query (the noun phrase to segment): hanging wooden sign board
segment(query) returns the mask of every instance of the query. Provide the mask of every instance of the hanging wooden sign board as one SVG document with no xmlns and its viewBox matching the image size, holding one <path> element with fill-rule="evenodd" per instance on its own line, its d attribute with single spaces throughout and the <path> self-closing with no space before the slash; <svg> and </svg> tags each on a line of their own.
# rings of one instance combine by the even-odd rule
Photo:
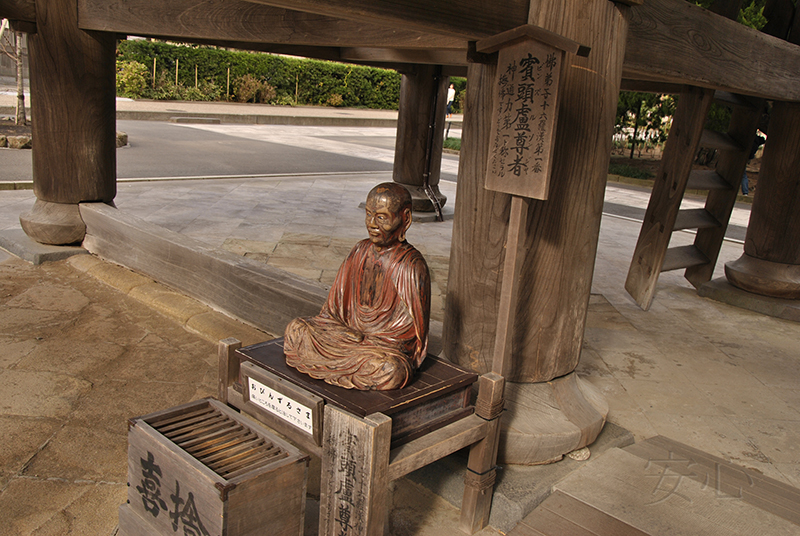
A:
<svg viewBox="0 0 800 536">
<path fill-rule="evenodd" d="M 476 43 L 476 50 L 480 52 L 499 51 L 497 73 L 495 81 L 490 145 L 485 184 L 487 189 L 524 197 L 544 200 L 548 197 L 553 152 L 558 114 L 559 88 L 566 51 L 587 55 L 588 49 L 571 40 L 532 25 L 526 25 Z"/>
</svg>

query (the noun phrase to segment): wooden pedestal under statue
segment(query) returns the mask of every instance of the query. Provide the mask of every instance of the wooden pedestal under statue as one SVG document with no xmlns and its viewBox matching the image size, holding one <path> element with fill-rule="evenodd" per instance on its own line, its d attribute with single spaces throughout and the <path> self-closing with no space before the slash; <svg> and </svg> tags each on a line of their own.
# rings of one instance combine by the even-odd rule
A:
<svg viewBox="0 0 800 536">
<path fill-rule="evenodd" d="M 346 389 L 314 379 L 286 365 L 282 340 L 278 339 L 242 348 L 239 340 L 225 339 L 219 344 L 219 399 L 275 429 L 306 451 L 321 457 L 319 535 L 341 534 L 346 523 L 346 534 L 383 536 L 388 517 L 388 486 L 391 481 L 466 447 L 470 447 L 470 460 L 465 481 L 461 526 L 465 532 L 472 533 L 488 524 L 495 473 L 494 465 L 500 417 L 503 410 L 503 378 L 491 373 L 481 377 L 430 355 L 409 384 L 401 389 L 387 391 Z M 469 403 L 471 387 L 478 379 L 478 397 L 474 407 Z"/>
</svg>

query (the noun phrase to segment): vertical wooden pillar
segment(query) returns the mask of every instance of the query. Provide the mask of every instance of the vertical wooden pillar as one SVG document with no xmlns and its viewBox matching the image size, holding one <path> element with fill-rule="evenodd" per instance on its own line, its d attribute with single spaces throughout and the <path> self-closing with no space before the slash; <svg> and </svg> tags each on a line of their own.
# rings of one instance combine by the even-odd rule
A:
<svg viewBox="0 0 800 536">
<path fill-rule="evenodd" d="M 85 231 L 78 212 L 77 203 L 91 201 L 111 202 L 116 194 L 115 124 L 115 35 L 101 32 L 85 32 L 77 28 L 77 0 L 36 0 L 36 33 L 29 35 L 29 49 L 32 113 L 32 135 L 34 142 L 32 157 L 34 190 L 37 200 L 32 211 L 20 217 L 23 229 L 33 239 L 43 243 L 64 244 L 80 241 Z"/>
<path fill-rule="evenodd" d="M 800 103 L 775 102 L 771 115 L 768 136 L 764 151 L 742 257 L 725 265 L 725 274 L 730 283 L 744 290 L 762 295 L 790 299 L 800 299 L 800 154 L 797 149 L 800 145 Z"/>
<path fill-rule="evenodd" d="M 591 47 L 589 58 L 567 55 L 561 95 L 550 195 L 548 201 L 531 200 L 523 243 L 516 318 L 512 342 L 512 360 L 508 380 L 518 382 L 545 382 L 574 371 L 580 354 L 597 246 L 611 140 L 627 32 L 626 7 L 604 0 L 567 0 L 559 3 L 531 0 L 529 22 Z M 494 66 L 472 64 L 469 72 L 467 97 L 444 331 L 446 356 L 481 373 L 490 370 L 500 292 L 504 248 L 511 196 L 484 190 L 483 184 L 489 145 Z"/>
<path fill-rule="evenodd" d="M 322 465 L 322 480 L 324 484 L 321 490 L 319 536 L 347 535 L 352 536 L 383 536 L 388 522 L 388 471 L 391 430 L 391 419 L 383 414 L 377 413 L 361 419 L 329 404 L 325 408 Z"/>
<path fill-rule="evenodd" d="M 411 192 L 414 211 L 433 212 L 435 208 L 429 196 L 434 195 L 441 207 L 446 203 L 446 197 L 439 192 L 439 186 L 446 104 L 446 94 L 449 78 L 441 75 L 441 67 L 432 65 L 414 65 L 412 70 L 402 74 L 400 96 L 393 180 L 403 185 Z M 425 192 L 426 174 L 429 191 Z"/>
</svg>

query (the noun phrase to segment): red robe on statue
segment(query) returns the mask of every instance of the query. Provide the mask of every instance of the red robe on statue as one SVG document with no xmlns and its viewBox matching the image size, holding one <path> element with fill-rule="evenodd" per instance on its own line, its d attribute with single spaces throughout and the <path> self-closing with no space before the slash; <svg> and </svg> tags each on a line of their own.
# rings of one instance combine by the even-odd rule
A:
<svg viewBox="0 0 800 536">
<path fill-rule="evenodd" d="M 312 377 L 346 388 L 387 390 L 404 387 L 426 356 L 430 307 L 430 278 L 427 265 L 421 254 L 405 241 L 379 251 L 367 239 L 356 244 L 340 268 L 322 311 L 318 316 L 295 319 L 286 327 L 284 349 L 287 364 Z"/>
</svg>

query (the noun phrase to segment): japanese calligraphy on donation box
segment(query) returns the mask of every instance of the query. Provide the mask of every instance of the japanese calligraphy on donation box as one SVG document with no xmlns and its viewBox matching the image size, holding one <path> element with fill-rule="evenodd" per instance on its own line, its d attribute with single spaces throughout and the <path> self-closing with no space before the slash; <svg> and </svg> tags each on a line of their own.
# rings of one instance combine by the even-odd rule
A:
<svg viewBox="0 0 800 536">
<path fill-rule="evenodd" d="M 558 87 L 565 54 L 563 50 L 535 40 L 526 40 L 500 49 L 494 92 L 495 96 L 489 154 L 485 185 L 487 189 L 529 198 L 547 199 L 558 109 Z"/>
</svg>

